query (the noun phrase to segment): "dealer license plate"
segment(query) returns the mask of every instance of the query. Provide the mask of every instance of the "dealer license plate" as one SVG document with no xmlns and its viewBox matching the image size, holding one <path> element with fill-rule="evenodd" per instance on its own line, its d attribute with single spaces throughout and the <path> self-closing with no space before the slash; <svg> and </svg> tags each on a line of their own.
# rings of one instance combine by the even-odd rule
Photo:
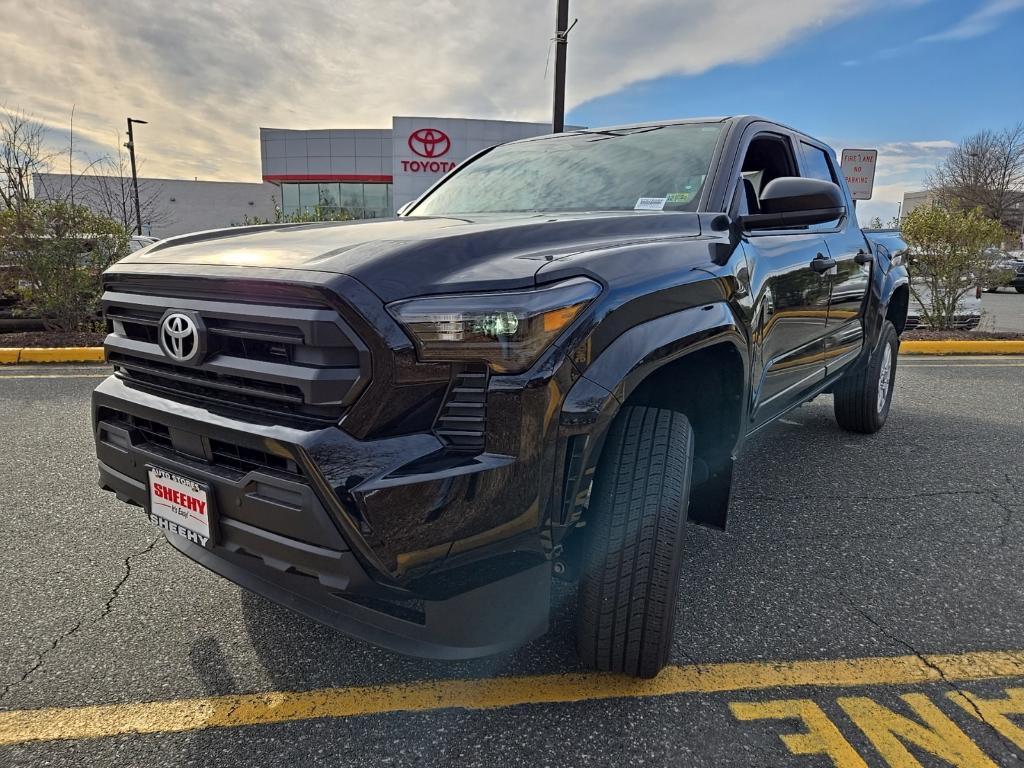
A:
<svg viewBox="0 0 1024 768">
<path fill-rule="evenodd" d="M 148 469 L 150 503 L 149 514 L 151 523 L 168 532 L 181 536 L 192 542 L 208 548 L 214 546 L 210 517 L 208 485 L 152 465 Z"/>
</svg>

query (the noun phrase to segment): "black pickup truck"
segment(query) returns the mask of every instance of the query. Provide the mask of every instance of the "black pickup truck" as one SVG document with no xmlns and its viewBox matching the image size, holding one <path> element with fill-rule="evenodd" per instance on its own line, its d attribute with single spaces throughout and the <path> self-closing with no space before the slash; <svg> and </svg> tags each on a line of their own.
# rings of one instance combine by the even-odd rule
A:
<svg viewBox="0 0 1024 768">
<path fill-rule="evenodd" d="M 870 434 L 886 422 L 909 299 L 904 245 L 894 233 L 865 237 L 830 148 L 790 128 L 756 117 L 670 121 L 543 136 L 494 147 L 465 162 L 393 220 L 245 227 L 167 239 L 128 257 L 105 274 L 106 355 L 115 372 L 94 391 L 93 416 L 101 486 L 139 507 L 178 550 L 219 575 L 356 637 L 409 654 L 456 659 L 504 651 L 547 631 L 552 577 L 578 579 L 577 644 L 584 666 L 650 677 L 668 663 L 685 521 L 725 527 L 735 457 L 749 435 L 818 394 L 831 393 L 839 426 Z"/>
</svg>

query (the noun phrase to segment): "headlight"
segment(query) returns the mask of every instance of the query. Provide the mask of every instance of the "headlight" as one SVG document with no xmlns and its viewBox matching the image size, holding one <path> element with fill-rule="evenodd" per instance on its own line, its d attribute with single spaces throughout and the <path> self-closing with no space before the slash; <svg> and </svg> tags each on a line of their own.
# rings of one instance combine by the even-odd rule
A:
<svg viewBox="0 0 1024 768">
<path fill-rule="evenodd" d="M 587 278 L 574 278 L 551 286 L 534 290 L 424 297 L 396 302 L 387 306 L 388 311 L 408 330 L 414 341 L 421 360 L 450 361 L 478 360 L 487 362 L 498 373 L 516 373 L 528 369 L 546 348 L 602 290 L 599 284 Z"/>
</svg>

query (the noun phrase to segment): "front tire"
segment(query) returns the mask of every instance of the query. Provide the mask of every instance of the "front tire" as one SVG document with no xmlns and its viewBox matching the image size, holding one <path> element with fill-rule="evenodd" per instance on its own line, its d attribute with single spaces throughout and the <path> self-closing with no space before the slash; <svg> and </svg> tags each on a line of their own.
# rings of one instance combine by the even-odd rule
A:
<svg viewBox="0 0 1024 768">
<path fill-rule="evenodd" d="M 878 343 L 867 363 L 839 380 L 834 390 L 834 413 L 840 427 L 849 431 L 868 434 L 876 432 L 884 425 L 890 408 L 895 379 L 897 359 L 900 340 L 893 324 L 886 319 L 883 324 Z"/>
<path fill-rule="evenodd" d="M 613 422 L 599 463 L 584 538 L 584 560 L 578 596 L 577 625 L 577 649 L 582 662 L 587 668 L 652 678 L 667 664 L 672 640 L 693 457 L 693 431 L 685 415 L 657 407 L 631 406 L 624 408 Z"/>
</svg>

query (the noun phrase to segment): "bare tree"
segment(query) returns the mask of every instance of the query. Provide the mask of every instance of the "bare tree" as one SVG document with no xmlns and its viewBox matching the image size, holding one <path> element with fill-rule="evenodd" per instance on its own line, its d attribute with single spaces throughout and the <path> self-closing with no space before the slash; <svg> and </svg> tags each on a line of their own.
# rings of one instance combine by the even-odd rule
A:
<svg viewBox="0 0 1024 768">
<path fill-rule="evenodd" d="M 962 141 L 936 169 L 928 179 L 927 184 L 944 204 L 967 210 L 979 208 L 986 217 L 999 221 L 1006 230 L 1018 231 L 1021 226 L 1022 203 L 1024 199 L 1024 121 L 1003 131 L 984 130 Z"/>
<path fill-rule="evenodd" d="M 91 174 L 83 177 L 77 183 L 75 191 L 79 201 L 95 212 L 102 214 L 120 223 L 130 232 L 136 231 L 136 215 L 132 180 L 129 162 L 123 147 L 118 142 L 116 155 L 105 157 L 94 165 Z M 139 186 L 140 210 L 143 227 L 155 227 L 171 223 L 171 216 L 165 204 L 158 185 L 140 179 Z"/>
<path fill-rule="evenodd" d="M 10 109 L 0 106 L 0 204 L 6 209 L 18 208 L 33 195 L 32 181 L 35 174 L 46 172 L 50 168 L 53 158 L 59 153 L 48 150 L 45 143 L 45 126 L 29 114 L 18 108 Z"/>
</svg>

